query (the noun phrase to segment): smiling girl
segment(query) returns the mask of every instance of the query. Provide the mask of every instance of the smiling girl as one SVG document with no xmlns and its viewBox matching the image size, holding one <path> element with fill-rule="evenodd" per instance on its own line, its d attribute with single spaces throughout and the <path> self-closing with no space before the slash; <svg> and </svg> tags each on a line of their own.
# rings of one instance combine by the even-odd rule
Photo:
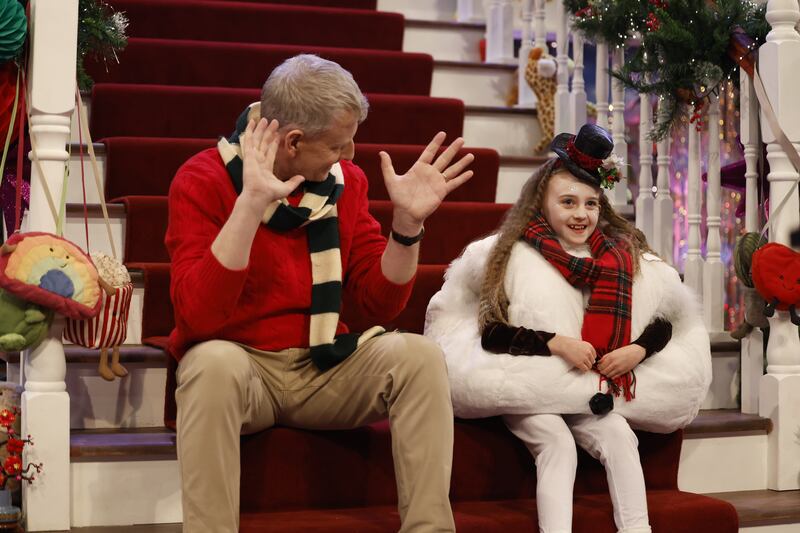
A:
<svg viewBox="0 0 800 533">
<path fill-rule="evenodd" d="M 570 532 L 572 524 L 572 497 L 577 464 L 576 444 L 605 465 L 617 530 L 629 533 L 650 533 L 644 478 L 635 435 L 626 417 L 632 417 L 640 428 L 668 432 L 688 423 L 696 414 L 710 380 L 709 341 L 692 296 L 682 286 L 676 272 L 652 253 L 642 233 L 614 211 L 602 190 L 612 188 L 619 177 L 620 160 L 612 155 L 613 143 L 607 130 L 586 124 L 577 135 L 560 134 L 550 146 L 557 156 L 547 162 L 530 178 L 496 235 L 471 244 L 448 271 L 443 289 L 430 302 L 425 333 L 438 341 L 446 353 L 455 413 L 463 417 L 502 415 L 510 431 L 523 441 L 535 459 L 537 475 L 537 505 L 540 532 Z M 670 390 L 668 398 L 652 390 Z"/>
</svg>

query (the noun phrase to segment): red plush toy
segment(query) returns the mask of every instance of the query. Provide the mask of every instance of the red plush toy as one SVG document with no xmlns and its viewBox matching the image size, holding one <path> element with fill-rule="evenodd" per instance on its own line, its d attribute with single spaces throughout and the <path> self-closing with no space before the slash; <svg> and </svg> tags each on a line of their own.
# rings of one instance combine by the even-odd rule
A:
<svg viewBox="0 0 800 533">
<path fill-rule="evenodd" d="M 752 263 L 752 278 L 756 289 L 767 302 L 765 316 L 774 316 L 775 309 L 788 310 L 794 324 L 800 326 L 800 316 L 798 316 L 798 307 L 800 307 L 800 253 L 796 252 L 784 245 L 776 243 L 769 243 L 760 248 L 753 254 Z"/>
</svg>

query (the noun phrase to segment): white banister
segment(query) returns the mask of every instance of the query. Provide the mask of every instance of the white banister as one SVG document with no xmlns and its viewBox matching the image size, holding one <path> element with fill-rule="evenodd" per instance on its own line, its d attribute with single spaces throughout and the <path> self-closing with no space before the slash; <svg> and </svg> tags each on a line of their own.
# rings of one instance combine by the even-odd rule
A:
<svg viewBox="0 0 800 533">
<path fill-rule="evenodd" d="M 761 147 L 760 142 L 758 118 L 758 104 L 751 79 L 744 70 L 740 70 L 740 136 L 744 149 L 746 187 L 745 196 L 745 231 L 750 232 L 760 231 L 758 176 L 757 164 Z M 741 412 L 751 414 L 759 414 L 759 385 L 763 372 L 764 353 L 763 342 L 763 335 L 760 329 L 755 329 L 741 341 Z M 745 288 L 745 291 L 756 291 L 752 288 Z"/>
<path fill-rule="evenodd" d="M 489 4 L 486 19 L 486 61 L 490 63 L 499 63 L 512 64 L 517 61 L 513 56 L 513 6 L 511 0 L 491 0 Z"/>
<path fill-rule="evenodd" d="M 534 0 L 533 28 L 534 32 L 534 46 L 542 48 L 543 50 L 547 51 L 547 31 L 545 23 L 546 15 L 546 11 L 545 0 Z"/>
<path fill-rule="evenodd" d="M 768 436 L 767 485 L 772 490 L 800 489 L 800 442 L 797 437 L 797 429 L 800 424 L 800 343 L 797 326 L 791 323 L 788 312 L 776 311 L 775 315 L 769 318 L 770 330 L 766 353 L 768 362 L 767 373 L 761 380 L 759 407 L 760 415 L 771 418 L 773 429 Z M 772 28 L 759 51 L 758 69 L 779 124 L 796 150 L 800 145 L 800 108 L 797 104 L 797 66 L 800 61 L 800 36 L 795 29 L 800 17 L 800 11 L 797 0 L 770 0 L 767 5 L 766 17 Z M 798 174 L 781 147 L 776 141 L 776 137 L 762 113 L 760 124 L 762 137 L 767 146 L 767 157 L 769 164 L 771 226 L 768 240 L 789 245 L 789 234 L 800 225 L 800 202 L 796 189 L 779 214 L 774 210 L 798 181 Z"/>
<path fill-rule="evenodd" d="M 741 141 L 744 147 L 744 158 L 746 167 L 745 176 L 746 180 L 745 203 L 745 231 L 754 232 L 760 230 L 758 172 L 757 164 L 761 147 L 760 142 L 758 114 L 758 104 L 751 79 L 744 70 L 740 70 L 740 133 Z"/>
<path fill-rule="evenodd" d="M 705 323 L 710 332 L 722 332 L 724 328 L 724 266 L 721 259 L 721 219 L 720 215 L 721 207 L 720 158 L 720 130 L 719 123 L 720 115 L 718 95 L 711 93 L 709 97 L 708 122 L 708 155 L 706 196 L 707 224 L 706 257 L 703 269 L 703 302 Z"/>
<path fill-rule="evenodd" d="M 587 113 L 586 108 L 587 98 L 585 89 L 584 70 L 584 37 L 578 32 L 573 32 L 573 52 L 574 70 L 570 95 L 570 113 L 572 120 L 570 131 L 577 132 L 581 126 L 587 122 Z"/>
<path fill-rule="evenodd" d="M 701 253 L 701 207 L 702 189 L 700 177 L 700 135 L 694 123 L 688 123 L 688 152 L 687 195 L 688 247 L 684 270 L 684 283 L 694 290 L 698 297 L 702 297 L 703 265 L 703 259 Z"/>
<path fill-rule="evenodd" d="M 40 175 L 36 165 L 32 165 L 30 203 L 27 230 L 54 232 L 55 225 L 43 191 L 42 180 L 46 180 L 55 199 L 61 196 L 64 165 L 68 158 L 66 147 L 70 137 L 70 122 L 75 96 L 78 0 L 32 0 L 31 5 L 31 61 L 29 67 L 29 99 L 32 117 L 30 131 L 35 140 L 44 176 Z M 46 340 L 25 355 L 25 391 L 22 398 L 22 432 L 33 436 L 36 444 L 28 453 L 27 461 L 43 462 L 44 470 L 32 485 L 23 484 L 27 527 L 27 531 L 64 530 L 70 529 L 69 397 L 65 385 L 66 365 L 62 342 L 63 318 L 57 315 Z"/>
<path fill-rule="evenodd" d="M 648 243 L 654 243 L 654 207 L 652 166 L 653 160 L 652 147 L 653 143 L 648 137 L 653 126 L 650 95 L 641 93 L 640 100 L 639 149 L 640 153 L 639 160 L 640 165 L 639 182 L 639 189 L 636 201 L 636 226 L 644 233 Z"/>
<path fill-rule="evenodd" d="M 609 128 L 609 123 L 608 110 L 609 106 L 608 97 L 608 87 L 609 81 L 608 66 L 609 62 L 608 51 L 608 44 L 599 41 L 596 45 L 596 82 L 595 86 L 596 96 L 597 118 L 597 125 L 607 129 Z"/>
<path fill-rule="evenodd" d="M 674 244 L 673 227 L 674 205 L 671 195 L 669 167 L 671 159 L 670 155 L 671 143 L 671 136 L 667 135 L 657 143 L 657 190 L 654 202 L 654 227 L 653 248 L 662 259 L 670 264 L 674 264 L 673 253 Z M 663 104 L 663 99 L 659 104 L 659 110 Z"/>
<path fill-rule="evenodd" d="M 557 45 L 557 53 L 556 57 L 557 65 L 557 70 L 556 75 L 557 85 L 555 97 L 555 135 L 564 132 L 575 132 L 571 130 L 572 121 L 570 113 L 569 75 L 568 68 L 568 58 L 569 36 L 567 15 L 565 9 L 559 9 L 558 11 L 556 45 Z"/>
<path fill-rule="evenodd" d="M 458 0 L 456 10 L 456 18 L 458 22 L 471 23 L 485 22 L 483 0 Z"/>
<path fill-rule="evenodd" d="M 535 108 L 537 100 L 535 95 L 526 80 L 525 76 L 529 55 L 533 47 L 533 29 L 532 25 L 534 0 L 522 0 L 522 10 L 521 14 L 522 24 L 522 35 L 518 58 L 517 82 L 518 92 L 517 107 L 524 108 Z"/>
<path fill-rule="evenodd" d="M 621 81 L 615 78 L 612 81 L 612 97 L 613 115 L 612 132 L 614 143 L 614 153 L 620 157 L 628 164 L 627 149 L 627 143 L 625 137 L 624 106 L 624 87 Z M 611 192 L 610 199 L 615 206 L 621 206 L 627 204 L 629 166 L 626 164 L 622 169 L 620 182 L 614 188 Z M 620 69 L 624 62 L 624 47 L 621 46 L 616 48 L 612 52 L 612 70 L 616 71 Z"/>
</svg>

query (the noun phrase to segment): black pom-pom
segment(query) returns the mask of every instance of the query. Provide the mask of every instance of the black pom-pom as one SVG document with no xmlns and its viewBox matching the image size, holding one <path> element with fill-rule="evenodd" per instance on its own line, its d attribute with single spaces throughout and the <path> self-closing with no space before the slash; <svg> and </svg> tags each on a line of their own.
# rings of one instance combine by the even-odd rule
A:
<svg viewBox="0 0 800 533">
<path fill-rule="evenodd" d="M 589 405 L 592 413 L 599 415 L 603 415 L 613 410 L 614 402 L 612 395 L 608 393 L 597 393 L 589 400 Z"/>
</svg>

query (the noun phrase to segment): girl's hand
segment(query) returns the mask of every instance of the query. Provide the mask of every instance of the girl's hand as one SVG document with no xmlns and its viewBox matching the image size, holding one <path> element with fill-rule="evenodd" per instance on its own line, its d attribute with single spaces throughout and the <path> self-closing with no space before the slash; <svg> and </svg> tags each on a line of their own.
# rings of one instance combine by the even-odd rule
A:
<svg viewBox="0 0 800 533">
<path fill-rule="evenodd" d="M 599 361 L 597 367 L 598 371 L 605 376 L 612 379 L 623 375 L 636 367 L 645 357 L 646 352 L 644 348 L 636 344 L 631 344 L 606 353 Z"/>
<path fill-rule="evenodd" d="M 596 350 L 591 344 L 585 341 L 556 334 L 547 344 L 551 354 L 559 356 L 576 368 L 582 372 L 588 372 L 592 367 L 596 359 Z"/>
</svg>

